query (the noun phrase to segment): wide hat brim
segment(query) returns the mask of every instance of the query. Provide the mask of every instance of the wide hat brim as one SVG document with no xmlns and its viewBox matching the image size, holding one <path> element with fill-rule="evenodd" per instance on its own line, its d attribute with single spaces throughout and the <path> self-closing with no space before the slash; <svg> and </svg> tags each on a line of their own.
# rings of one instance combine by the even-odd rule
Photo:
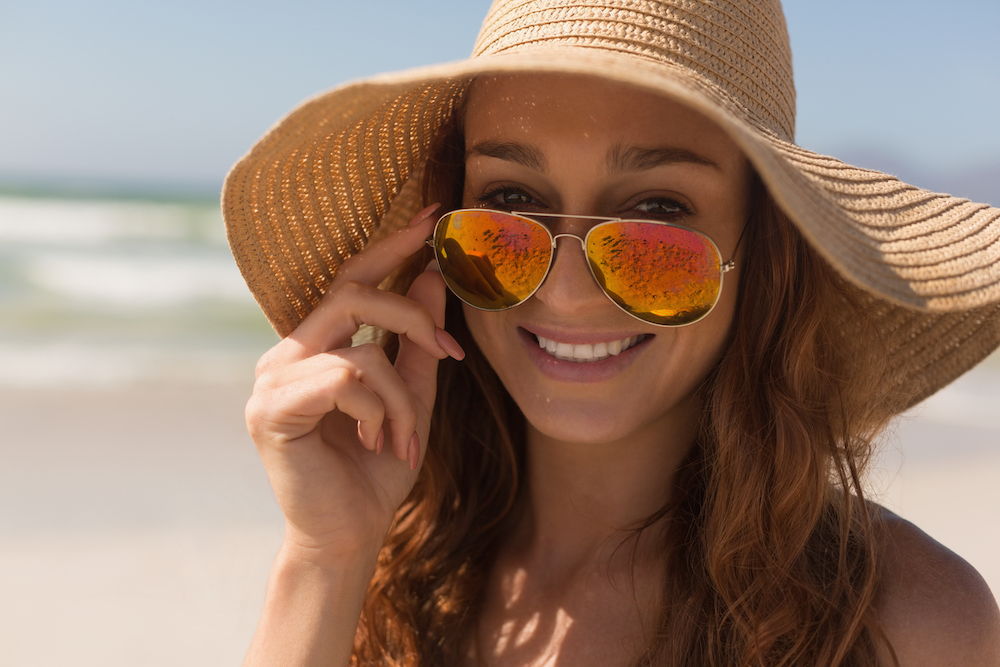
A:
<svg viewBox="0 0 1000 667">
<path fill-rule="evenodd" d="M 847 280 L 860 288 L 876 302 L 877 329 L 883 333 L 897 378 L 913 404 L 944 386 L 1000 345 L 1000 209 L 908 185 L 885 173 L 857 168 L 798 147 L 749 110 L 679 66 L 596 49 L 537 48 L 519 52 L 484 55 L 467 61 L 414 69 L 351 83 L 306 101 L 274 126 L 230 171 L 223 190 L 223 212 L 233 253 L 250 289 L 279 335 L 286 336 L 317 305 L 340 263 L 376 237 L 402 226 L 422 205 L 417 176 L 435 133 L 454 111 L 471 78 L 483 74 L 546 72 L 597 76 L 658 93 L 699 111 L 723 129 L 740 146 L 779 205 L 815 249 Z"/>
</svg>

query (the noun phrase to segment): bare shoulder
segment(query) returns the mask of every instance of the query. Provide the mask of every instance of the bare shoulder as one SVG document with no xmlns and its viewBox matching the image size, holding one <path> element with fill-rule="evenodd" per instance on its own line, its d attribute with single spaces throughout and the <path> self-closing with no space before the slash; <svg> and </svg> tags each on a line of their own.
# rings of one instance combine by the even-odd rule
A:
<svg viewBox="0 0 1000 667">
<path fill-rule="evenodd" d="M 973 567 L 909 522 L 886 510 L 882 510 L 883 524 L 880 539 L 885 560 L 885 579 L 880 611 L 883 626 L 897 654 L 901 667 L 934 667 L 950 665 L 969 667 L 1000 667 L 1000 610 L 987 584 Z"/>
</svg>

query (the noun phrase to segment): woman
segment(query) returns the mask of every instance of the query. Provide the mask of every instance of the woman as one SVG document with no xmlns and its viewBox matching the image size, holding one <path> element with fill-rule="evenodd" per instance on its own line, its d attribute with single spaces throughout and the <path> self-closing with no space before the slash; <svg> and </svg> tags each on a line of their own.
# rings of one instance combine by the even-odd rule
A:
<svg viewBox="0 0 1000 667">
<path fill-rule="evenodd" d="M 1000 345 L 1000 276 L 995 268 L 1000 210 L 920 191 L 879 173 L 861 171 L 794 147 L 790 56 L 779 5 L 762 1 L 553 3 L 495 2 L 471 60 L 347 87 L 304 104 L 264 138 L 228 177 L 224 205 L 234 252 L 255 294 L 284 340 L 262 358 L 246 417 L 288 524 L 247 664 L 463 664 L 848 665 L 996 664 L 1000 657 L 1000 616 L 988 589 L 971 568 L 917 529 L 864 500 L 860 480 L 873 436 L 897 412 L 942 386 Z M 381 344 L 351 344 L 363 324 L 389 332 Z"/>
</svg>

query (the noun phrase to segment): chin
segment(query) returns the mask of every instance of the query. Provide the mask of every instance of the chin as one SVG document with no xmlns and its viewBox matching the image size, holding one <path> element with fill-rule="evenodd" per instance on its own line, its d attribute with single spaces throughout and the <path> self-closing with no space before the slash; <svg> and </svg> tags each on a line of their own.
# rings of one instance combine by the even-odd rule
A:
<svg viewBox="0 0 1000 667">
<path fill-rule="evenodd" d="M 657 415 L 638 415 L 624 405 L 609 405 L 606 401 L 599 404 L 570 400 L 548 399 L 542 402 L 544 409 L 530 407 L 519 404 L 530 427 L 549 439 L 580 444 L 597 444 L 618 442 L 626 439 L 667 416 L 668 409 Z"/>
</svg>

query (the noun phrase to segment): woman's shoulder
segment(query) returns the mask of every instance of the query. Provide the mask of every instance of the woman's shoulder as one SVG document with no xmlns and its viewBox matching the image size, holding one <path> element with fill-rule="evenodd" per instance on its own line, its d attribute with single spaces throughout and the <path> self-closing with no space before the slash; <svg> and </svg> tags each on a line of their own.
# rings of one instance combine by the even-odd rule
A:
<svg viewBox="0 0 1000 667">
<path fill-rule="evenodd" d="M 883 594 L 880 609 L 883 626 L 896 651 L 901 667 L 955 665 L 993 667 L 1000 666 L 1000 611 L 988 585 L 972 566 L 909 522 L 886 510 L 880 509 L 883 518 L 880 540 L 885 561 Z"/>
</svg>

